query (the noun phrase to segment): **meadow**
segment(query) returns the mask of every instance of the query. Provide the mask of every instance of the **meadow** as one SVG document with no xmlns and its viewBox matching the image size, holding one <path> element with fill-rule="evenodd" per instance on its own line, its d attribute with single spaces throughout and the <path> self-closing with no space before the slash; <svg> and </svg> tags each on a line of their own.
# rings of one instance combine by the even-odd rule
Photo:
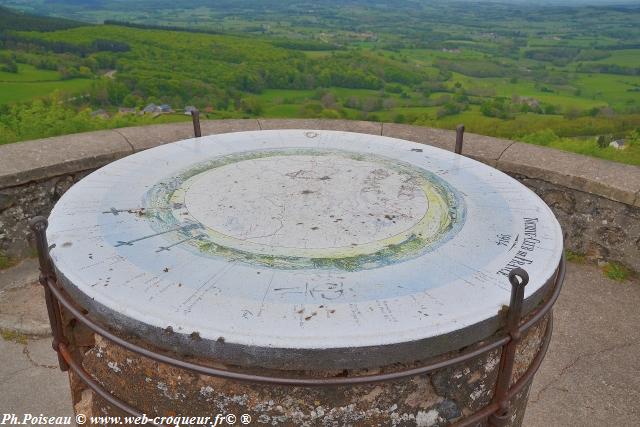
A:
<svg viewBox="0 0 640 427">
<path fill-rule="evenodd" d="M 640 164 L 640 6 L 565 7 L 453 2 L 430 3 L 395 0 L 392 9 L 387 2 L 358 0 L 336 1 L 267 0 L 217 1 L 220 7 L 214 9 L 205 1 L 197 0 L 177 10 L 172 2 L 139 0 L 135 4 L 118 0 L 106 0 L 85 8 L 81 2 L 62 0 L 55 5 L 41 0 L 0 0 L 14 7 L 74 19 L 44 18 L 0 8 L 0 61 L 0 144 L 53 134 L 158 121 L 185 120 L 178 116 L 150 117 L 117 113 L 121 107 L 140 109 L 150 103 L 168 103 L 177 111 L 190 104 L 199 107 L 208 118 L 271 117 L 319 117 L 383 121 L 449 128 L 464 122 L 468 131 L 514 139 L 626 163 Z M 37 111 L 52 125 L 29 129 L 27 117 Z M 624 151 L 608 147 L 609 140 L 626 139 Z"/>
<path fill-rule="evenodd" d="M 15 102 L 32 100 L 32 99 L 49 95 L 57 91 L 72 94 L 81 94 L 83 90 L 89 89 L 91 83 L 91 79 L 81 78 L 62 80 L 60 73 L 56 71 L 48 70 L 40 70 L 28 64 L 17 64 L 18 71 L 14 73 L 0 71 L 0 104 L 6 104 Z"/>
</svg>

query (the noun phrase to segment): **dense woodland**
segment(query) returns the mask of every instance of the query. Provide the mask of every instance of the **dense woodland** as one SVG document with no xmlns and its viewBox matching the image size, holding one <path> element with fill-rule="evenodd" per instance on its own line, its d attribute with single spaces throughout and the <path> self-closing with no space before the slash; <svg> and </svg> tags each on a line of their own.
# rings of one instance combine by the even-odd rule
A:
<svg viewBox="0 0 640 427">
<path fill-rule="evenodd" d="M 413 1 L 379 2 L 322 0 L 317 2 L 244 0 L 231 2 L 215 1 L 219 8 L 204 9 L 206 3 L 198 0 L 177 12 L 169 1 L 133 1 L 106 0 L 93 2 L 60 1 L 51 11 L 77 20 L 36 16 L 14 9 L 0 8 L 0 143 L 94 129 L 189 119 L 179 112 L 187 105 L 197 106 L 210 118 L 265 117 L 315 117 L 378 120 L 451 128 L 461 121 L 473 132 L 522 140 L 639 165 L 640 161 L 640 6 L 565 7 L 444 2 L 440 4 Z M 137 113 L 150 103 L 170 105 L 176 114 L 144 115 Z M 47 13 L 48 2 L 15 0 L 3 2 L 26 10 L 35 5 Z M 624 151 L 608 147 L 610 141 L 622 139 L 627 143 Z"/>
</svg>

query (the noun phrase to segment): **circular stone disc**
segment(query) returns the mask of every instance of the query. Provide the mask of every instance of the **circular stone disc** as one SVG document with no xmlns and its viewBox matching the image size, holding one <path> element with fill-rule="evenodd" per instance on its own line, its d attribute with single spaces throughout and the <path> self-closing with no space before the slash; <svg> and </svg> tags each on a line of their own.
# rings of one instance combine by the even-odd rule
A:
<svg viewBox="0 0 640 427">
<path fill-rule="evenodd" d="M 80 181 L 61 198 L 51 214 L 48 235 L 53 260 L 64 287 L 104 322 L 161 346 L 242 364 L 294 368 L 353 368 L 413 360 L 459 348 L 486 337 L 498 327 L 497 315 L 510 296 L 509 271 L 517 265 L 526 269 L 531 279 L 526 289 L 528 308 L 540 300 L 544 286 L 553 278 L 563 251 L 560 225 L 544 202 L 516 180 L 479 162 L 440 149 L 387 137 L 332 131 L 282 130 L 224 134 L 182 141 L 141 152 L 107 165 Z"/>
</svg>

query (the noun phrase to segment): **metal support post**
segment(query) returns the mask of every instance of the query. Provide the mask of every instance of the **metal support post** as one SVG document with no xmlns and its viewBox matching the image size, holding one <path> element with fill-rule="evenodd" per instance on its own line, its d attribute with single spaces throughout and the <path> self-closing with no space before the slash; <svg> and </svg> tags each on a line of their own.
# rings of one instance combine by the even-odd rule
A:
<svg viewBox="0 0 640 427">
<path fill-rule="evenodd" d="M 196 137 L 201 137 L 200 117 L 199 112 L 196 108 L 191 111 L 192 121 L 193 121 L 194 135 Z"/>
<path fill-rule="evenodd" d="M 39 282 L 44 287 L 46 305 L 53 338 L 52 343 L 52 348 L 57 352 L 59 365 L 62 371 L 67 371 L 69 367 L 60 353 L 60 343 L 67 344 L 63 331 L 60 307 L 57 301 L 53 296 L 48 284 L 49 281 L 56 282 L 55 274 L 51 260 L 49 256 L 49 249 L 46 234 L 48 223 L 47 219 L 41 216 L 33 218 L 30 222 L 30 226 L 33 231 L 35 236 L 40 268 Z"/>
<path fill-rule="evenodd" d="M 462 154 L 463 140 L 464 133 L 465 129 L 465 125 L 461 124 L 457 126 L 456 131 L 456 139 L 455 150 L 454 150 L 456 154 Z"/>
<path fill-rule="evenodd" d="M 512 377 L 518 343 L 521 339 L 520 324 L 522 313 L 525 287 L 529 280 L 529 276 L 525 270 L 521 268 L 514 268 L 509 275 L 509 280 L 512 287 L 509 308 L 507 314 L 506 330 L 510 337 L 510 341 L 503 347 L 500 359 L 500 365 L 493 398 L 493 402 L 498 404 L 498 410 L 489 417 L 489 425 L 493 427 L 500 427 L 504 426 L 508 423 L 510 415 L 510 401 L 508 397 L 508 393 L 511 386 Z"/>
</svg>

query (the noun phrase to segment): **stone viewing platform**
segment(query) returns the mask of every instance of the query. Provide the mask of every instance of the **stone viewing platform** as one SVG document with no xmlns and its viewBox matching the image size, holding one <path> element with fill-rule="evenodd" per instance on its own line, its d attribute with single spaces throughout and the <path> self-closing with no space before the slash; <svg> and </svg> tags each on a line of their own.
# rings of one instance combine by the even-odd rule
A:
<svg viewBox="0 0 640 427">
<path fill-rule="evenodd" d="M 538 194 L 553 210 L 562 226 L 567 249 L 584 255 L 592 261 L 617 261 L 636 271 L 640 269 L 640 168 L 519 142 L 466 133 L 463 154 L 494 167 L 518 179 Z M 11 256 L 21 257 L 29 253 L 31 235 L 26 222 L 35 215 L 48 215 L 53 205 L 70 186 L 94 170 L 112 161 L 145 149 L 191 137 L 194 131 L 190 122 L 125 128 L 68 135 L 0 146 L 0 251 Z M 248 119 L 244 120 L 210 120 L 201 122 L 202 136 L 230 132 L 273 129 L 314 129 L 347 131 L 400 138 L 453 151 L 455 140 L 455 131 L 388 123 L 336 120 L 296 119 Z"/>
<path fill-rule="evenodd" d="M 634 323 L 638 288 L 636 279 L 620 284 L 605 280 L 594 267 L 572 265 L 568 287 L 560 301 L 558 325 L 560 340 L 554 340 L 550 359 L 529 396 L 531 403 L 524 425 L 553 425 L 579 421 L 583 425 L 607 423 L 625 424 L 637 409 L 635 375 L 637 363 L 629 359 L 636 345 Z M 550 205 L 562 224 L 566 247 L 595 261 L 617 261 L 637 270 L 639 241 L 638 168 L 489 137 L 467 134 L 463 154 L 504 171 L 522 182 L 538 194 Z M 27 219 L 37 214 L 48 215 L 56 202 L 53 218 L 78 190 L 96 183 L 105 169 L 79 184 L 58 203 L 59 198 L 74 184 L 94 170 L 127 155 L 166 143 L 191 137 L 191 124 L 171 124 L 70 135 L 0 147 L 0 249 L 15 256 L 28 253 L 32 238 L 25 225 Z M 0 325 L 5 343 L 0 342 L 0 355 L 10 354 L 13 361 L 0 375 L 13 382 L 16 396 L 24 396 L 27 388 L 15 386 L 14 378 L 28 382 L 20 372 L 21 358 L 14 356 L 21 346 L 25 361 L 34 365 L 31 385 L 43 380 L 34 378 L 55 367 L 55 362 L 40 353 L 40 341 L 30 339 L 25 335 L 42 335 L 47 328 L 37 304 L 41 290 L 33 281 L 28 260 L 19 266 L 0 273 L 0 293 L 6 297 L 0 311 Z M 453 151 L 455 132 L 403 125 L 361 122 L 311 120 L 232 120 L 202 122 L 202 136 L 239 131 L 278 129 L 317 129 L 317 132 L 297 131 L 311 139 L 333 129 L 358 132 L 339 147 L 354 150 L 358 142 L 366 145 L 377 139 L 366 134 L 396 137 Z M 195 146 L 194 161 L 199 162 L 199 152 L 220 149 L 206 144 L 225 140 L 227 149 L 234 150 L 237 134 L 192 140 L 139 154 L 128 159 L 140 159 L 147 155 L 191 144 Z M 424 157 L 430 163 L 440 155 L 428 147 L 399 150 L 386 139 L 390 153 Z M 192 190 L 199 194 L 230 187 L 214 185 L 227 179 L 213 170 L 210 181 L 194 184 Z M 97 193 L 104 190 L 130 198 L 124 177 L 120 187 L 108 185 L 93 186 Z M 358 177 L 359 169 L 341 167 L 335 176 L 337 180 Z M 70 246 L 64 238 L 57 243 L 53 226 L 50 243 L 66 252 Z M 332 168 L 331 161 L 324 165 L 313 162 L 321 178 Z M 0 401 L 12 410 L 24 406 L 11 397 Z M 117 246 L 142 241 L 137 234 L 130 239 L 117 237 Z M 195 216 L 206 221 L 213 219 L 198 210 L 198 205 L 189 204 Z M 116 180 L 122 175 L 123 160 L 111 166 Z M 178 168 L 177 156 L 170 156 L 159 164 Z M 291 176 L 280 165 L 272 168 L 272 174 Z M 68 213 L 76 210 L 77 203 L 61 216 L 77 225 Z M 172 208 L 181 216 L 183 203 L 173 203 Z M 126 168 L 148 178 L 142 167 Z M 418 200 L 404 207 L 412 211 L 420 208 Z M 237 177 L 249 176 L 255 168 L 251 167 Z M 502 224 L 497 211 L 490 221 Z M 174 265 L 159 274 L 174 274 Z M 468 173 L 456 166 L 454 176 Z M 530 215 L 523 213 L 526 233 Z M 562 236 L 555 220 L 557 242 Z M 283 163 L 287 160 L 275 157 L 270 162 Z M 149 160 L 139 164 L 154 169 Z M 484 166 L 466 159 L 461 159 L 480 168 Z M 84 211 L 97 208 L 91 201 Z M 605 391 L 601 383 L 614 384 Z M 143 179 L 136 186 L 148 188 Z M 431 381 L 436 388 L 441 383 L 435 378 Z M 492 197 L 482 191 L 476 197 Z M 449 169 L 439 169 L 435 172 L 446 174 Z M 361 155 L 373 155 L 368 148 Z M 88 194 L 86 201 L 100 194 Z M 198 342 L 207 337 L 198 333 Z M 48 409 L 49 399 L 41 401 Z M 114 206 L 112 218 L 119 212 Z M 449 215 L 459 216 L 449 208 Z M 294 131 L 279 131 L 278 135 Z"/>
<path fill-rule="evenodd" d="M 640 359 L 636 356 L 640 346 L 640 331 L 637 327 L 640 321 L 640 281 L 635 279 L 621 283 L 608 279 L 596 267 L 569 262 L 564 288 L 554 309 L 554 333 L 548 353 L 533 383 L 523 425 L 527 427 L 539 427 L 577 425 L 591 427 L 607 425 L 628 426 L 634 425 L 640 410 L 639 402 L 640 386 L 637 379 L 640 372 Z M 51 348 L 51 339 L 46 333 L 49 329 L 42 286 L 34 282 L 37 278 L 37 261 L 27 259 L 19 266 L 0 272 L 0 297 L 11 302 L 0 305 L 0 326 L 4 331 L 0 344 L 0 359 L 8 361 L 0 367 L 0 377 L 4 387 L 13 392 L 0 394 L 0 407 L 17 414 L 28 413 L 73 417 L 71 398 L 69 394 L 67 374 L 58 369 L 56 354 Z"/>
</svg>

